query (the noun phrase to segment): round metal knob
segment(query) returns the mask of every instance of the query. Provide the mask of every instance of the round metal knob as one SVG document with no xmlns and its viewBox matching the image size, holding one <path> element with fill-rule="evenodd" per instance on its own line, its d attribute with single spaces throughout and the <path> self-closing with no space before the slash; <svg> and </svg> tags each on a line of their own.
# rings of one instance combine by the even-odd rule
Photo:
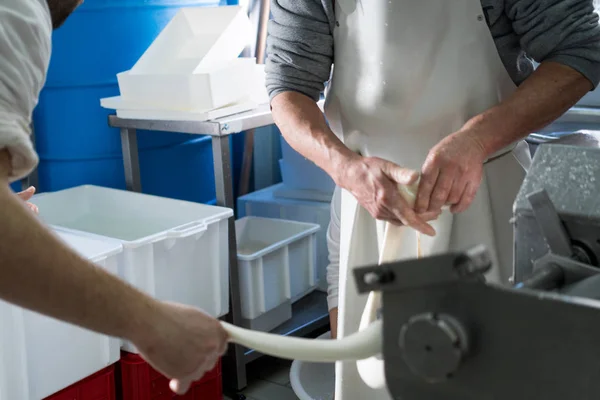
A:
<svg viewBox="0 0 600 400">
<path fill-rule="evenodd" d="M 411 318 L 402 328 L 400 334 L 400 346 L 403 352 L 404 360 L 413 373 L 429 382 L 439 382 L 449 379 L 458 369 L 463 358 L 467 351 L 467 334 L 460 322 L 450 316 L 429 314 L 424 314 Z"/>
</svg>

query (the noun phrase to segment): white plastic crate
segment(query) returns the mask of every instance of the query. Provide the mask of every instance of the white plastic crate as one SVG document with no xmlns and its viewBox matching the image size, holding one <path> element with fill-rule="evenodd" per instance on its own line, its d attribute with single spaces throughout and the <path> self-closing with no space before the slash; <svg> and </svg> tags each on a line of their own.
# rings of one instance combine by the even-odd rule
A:
<svg viewBox="0 0 600 400">
<path fill-rule="evenodd" d="M 317 225 L 284 220 L 254 217 L 246 217 L 236 221 L 236 229 L 242 308 L 242 316 L 248 320 L 253 320 L 290 300 L 295 301 L 315 287 L 317 283 L 316 270 L 316 234 L 321 228 Z"/>
<path fill-rule="evenodd" d="M 112 189 L 90 186 L 81 186 L 76 188 L 35 196 L 32 202 L 39 207 L 41 218 L 48 224 L 99 237 L 119 240 L 123 245 L 124 250 L 119 263 L 119 274 L 132 285 L 160 300 L 173 301 L 198 307 L 214 317 L 221 317 L 229 312 L 228 220 L 234 212 L 230 209 Z M 130 344 L 124 343 L 125 350 L 136 351 Z"/>
<path fill-rule="evenodd" d="M 97 372 L 118 361 L 120 356 L 120 340 L 95 333 L 0 301 L 0 380 L 0 400 L 38 400 L 49 396 Z M 113 274 L 118 274 L 118 257 L 122 251 L 122 245 L 116 241 L 98 240 L 64 231 L 57 231 L 59 238 L 85 258 Z"/>
<path fill-rule="evenodd" d="M 296 200 L 276 197 L 275 193 L 283 187 L 281 183 L 250 194 L 240 197 L 237 202 L 238 210 L 238 217 L 251 216 L 282 219 L 315 224 L 319 225 L 322 228 L 316 233 L 317 255 L 317 273 L 319 289 L 326 290 L 327 286 L 326 277 L 326 268 L 328 264 L 328 253 L 326 235 L 330 220 L 330 203 L 317 201 Z"/>
</svg>

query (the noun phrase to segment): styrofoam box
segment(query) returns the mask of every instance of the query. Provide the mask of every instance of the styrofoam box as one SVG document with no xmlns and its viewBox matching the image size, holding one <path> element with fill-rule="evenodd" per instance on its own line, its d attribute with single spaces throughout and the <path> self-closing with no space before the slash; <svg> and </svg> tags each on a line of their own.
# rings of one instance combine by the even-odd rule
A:
<svg viewBox="0 0 600 400">
<path fill-rule="evenodd" d="M 317 253 L 317 275 L 319 282 L 319 289 L 323 290 L 327 290 L 326 273 L 326 268 L 328 264 L 328 253 L 326 235 L 330 220 L 330 203 L 317 201 L 296 200 L 276 197 L 275 193 L 284 186 L 281 183 L 250 194 L 240 197 L 237 202 L 238 210 L 238 217 L 253 216 L 269 218 L 275 218 L 317 224 L 322 228 L 316 233 Z"/>
<path fill-rule="evenodd" d="M 251 97 L 255 86 L 252 77 L 256 75 L 256 60 L 252 58 L 239 58 L 192 74 L 133 74 L 129 71 L 117 74 L 120 92 L 121 96 L 128 101 L 159 108 L 178 111 L 211 110 L 223 107 Z"/>
<path fill-rule="evenodd" d="M 134 286 L 160 300 L 173 301 L 201 308 L 213 317 L 221 317 L 229 312 L 228 218 L 234 216 L 231 209 L 94 186 L 81 186 L 61 191 L 37 195 L 31 201 L 39 207 L 41 218 L 48 224 L 79 232 L 85 232 L 92 237 L 101 237 L 119 240 L 123 245 L 123 253 L 119 261 L 119 275 Z M 123 343 L 124 348 L 131 352 L 137 352 L 130 343 Z"/>
<path fill-rule="evenodd" d="M 242 307 L 242 316 L 246 319 L 254 319 L 291 299 L 295 300 L 317 285 L 316 270 L 316 233 L 321 229 L 319 225 L 284 220 L 255 217 L 245 217 L 236 221 L 236 232 Z"/>
<path fill-rule="evenodd" d="M 193 7 L 180 9 L 130 70 L 117 75 L 121 95 L 127 102 L 136 102 L 173 111 L 210 110 L 232 104 L 250 96 L 259 78 L 256 69 L 256 60 L 252 58 L 237 58 L 247 45 L 253 29 L 244 7 L 238 6 L 223 6 L 221 7 Z"/>
<path fill-rule="evenodd" d="M 102 335 L 0 301 L 0 400 L 38 400 L 49 396 L 117 362 L 120 356 L 120 340 Z M 118 274 L 118 258 L 122 251 L 122 245 L 117 241 L 91 239 L 66 231 L 57 230 L 58 237 L 83 257 L 109 272 Z"/>
</svg>

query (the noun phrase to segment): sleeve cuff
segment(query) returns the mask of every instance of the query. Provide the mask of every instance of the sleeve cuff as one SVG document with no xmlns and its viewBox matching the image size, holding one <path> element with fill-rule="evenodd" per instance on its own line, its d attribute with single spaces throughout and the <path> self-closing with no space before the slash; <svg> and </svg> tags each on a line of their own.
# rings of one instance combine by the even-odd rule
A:
<svg viewBox="0 0 600 400">
<path fill-rule="evenodd" d="M 0 117 L 0 149 L 7 149 L 11 157 L 11 163 L 12 169 L 8 179 L 12 182 L 25 178 L 36 166 L 38 162 L 38 157 L 34 149 L 29 136 L 28 127 L 23 123 L 17 120 L 4 118 Z"/>
<path fill-rule="evenodd" d="M 588 59 L 576 56 L 564 54 L 556 54 L 545 58 L 542 62 L 556 62 L 572 68 L 580 73 L 592 83 L 593 89 L 597 88 L 600 81 L 600 63 L 595 61 L 588 60 Z"/>
<path fill-rule="evenodd" d="M 328 307 L 328 311 L 330 311 L 336 308 L 338 308 L 338 293 L 336 292 L 337 293 L 328 295 L 327 299 Z"/>
</svg>

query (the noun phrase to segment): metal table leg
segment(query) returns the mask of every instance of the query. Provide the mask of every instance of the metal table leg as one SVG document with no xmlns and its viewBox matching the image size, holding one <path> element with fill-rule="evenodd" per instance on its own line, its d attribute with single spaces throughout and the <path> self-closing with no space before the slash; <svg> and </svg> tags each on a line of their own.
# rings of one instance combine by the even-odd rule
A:
<svg viewBox="0 0 600 400">
<path fill-rule="evenodd" d="M 139 160 L 137 138 L 136 129 L 120 128 L 121 137 L 122 151 L 123 155 L 126 184 L 127 190 L 141 193 L 141 182 Z"/>
<path fill-rule="evenodd" d="M 225 136 L 218 137 L 212 136 L 212 144 L 217 205 L 234 209 L 234 200 L 232 177 L 229 137 Z M 235 217 L 230 217 L 228 237 L 230 286 L 229 294 L 230 298 L 230 311 L 226 318 L 229 323 L 240 326 L 242 320 L 240 292 L 237 257 L 237 249 L 235 227 Z M 224 360 L 224 364 L 226 376 L 225 382 L 233 387 L 234 392 L 240 390 L 247 386 L 247 381 L 244 348 L 238 345 L 230 345 L 228 356 Z"/>
</svg>

